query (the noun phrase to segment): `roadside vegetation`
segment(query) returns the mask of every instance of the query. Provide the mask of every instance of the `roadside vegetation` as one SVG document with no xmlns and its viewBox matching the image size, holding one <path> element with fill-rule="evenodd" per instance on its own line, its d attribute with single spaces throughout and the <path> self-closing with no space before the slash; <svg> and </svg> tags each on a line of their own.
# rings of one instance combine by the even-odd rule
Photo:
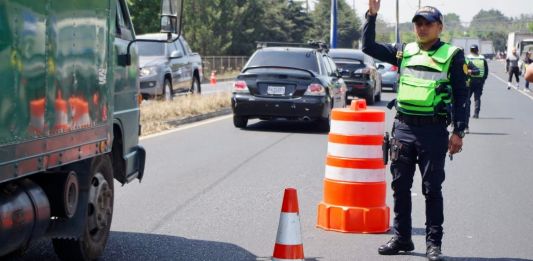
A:
<svg viewBox="0 0 533 261">
<path fill-rule="evenodd" d="M 225 93 L 219 93 L 211 95 L 188 95 L 175 97 L 173 101 L 162 101 L 152 100 L 144 101 L 141 105 L 141 114 L 142 136 L 170 129 L 176 126 L 170 121 L 174 121 L 208 113 L 215 112 L 224 109 L 230 108 L 231 102 L 231 93 L 227 92 Z"/>
</svg>

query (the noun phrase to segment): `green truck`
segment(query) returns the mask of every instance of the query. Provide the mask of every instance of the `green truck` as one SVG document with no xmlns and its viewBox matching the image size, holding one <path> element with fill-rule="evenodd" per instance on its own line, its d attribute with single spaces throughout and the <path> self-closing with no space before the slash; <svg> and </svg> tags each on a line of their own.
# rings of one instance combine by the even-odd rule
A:
<svg viewBox="0 0 533 261">
<path fill-rule="evenodd" d="M 125 0 L 1 0 L 0 5 L 0 257 L 23 251 L 31 242 L 43 238 L 51 238 L 58 257 L 65 260 L 95 260 L 102 254 L 108 238 L 113 214 L 114 179 L 123 184 L 142 179 L 145 161 L 145 150 L 138 144 L 140 128 L 138 61 L 135 45 L 135 33 Z M 182 0 L 161 0 L 161 30 L 169 35 L 180 32 Z"/>
</svg>

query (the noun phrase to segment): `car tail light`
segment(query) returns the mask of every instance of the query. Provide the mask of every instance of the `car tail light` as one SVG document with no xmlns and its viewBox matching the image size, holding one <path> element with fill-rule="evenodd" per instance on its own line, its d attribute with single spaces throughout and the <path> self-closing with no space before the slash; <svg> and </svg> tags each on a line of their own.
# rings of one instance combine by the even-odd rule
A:
<svg viewBox="0 0 533 261">
<path fill-rule="evenodd" d="M 234 85 L 233 86 L 233 92 L 236 93 L 249 93 L 249 90 L 247 85 L 245 81 L 235 81 Z"/>
<path fill-rule="evenodd" d="M 390 71 L 394 71 L 392 72 L 398 71 L 398 67 L 394 65 L 392 65 L 390 69 Z"/>
<path fill-rule="evenodd" d="M 315 83 L 313 83 L 309 85 L 304 95 L 317 96 L 325 96 L 326 92 L 325 93 L 325 89 L 321 84 Z"/>
</svg>

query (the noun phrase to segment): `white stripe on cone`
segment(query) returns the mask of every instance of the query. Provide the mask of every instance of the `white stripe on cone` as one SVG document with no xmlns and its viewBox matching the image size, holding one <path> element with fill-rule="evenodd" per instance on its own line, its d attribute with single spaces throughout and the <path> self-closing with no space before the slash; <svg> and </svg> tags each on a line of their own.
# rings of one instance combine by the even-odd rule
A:
<svg viewBox="0 0 533 261">
<path fill-rule="evenodd" d="M 355 145 L 335 143 L 329 142 L 328 145 L 328 154 L 334 156 L 338 157 L 351 158 L 362 158 L 367 159 L 382 158 L 383 154 L 382 145 Z"/>
<path fill-rule="evenodd" d="M 282 212 L 280 215 L 280 219 L 278 229 L 276 243 L 284 245 L 298 245 L 302 244 L 299 217 L 297 213 L 288 213 Z"/>
<path fill-rule="evenodd" d="M 385 181 L 385 168 L 381 169 L 362 169 L 342 168 L 330 166 L 326 166 L 325 175 L 327 179 L 342 181 L 357 182 L 380 182 Z"/>
<path fill-rule="evenodd" d="M 384 122 L 361 122 L 345 121 L 331 120 L 331 124 L 330 133 L 350 136 L 353 135 L 383 135 L 385 129 Z"/>
</svg>

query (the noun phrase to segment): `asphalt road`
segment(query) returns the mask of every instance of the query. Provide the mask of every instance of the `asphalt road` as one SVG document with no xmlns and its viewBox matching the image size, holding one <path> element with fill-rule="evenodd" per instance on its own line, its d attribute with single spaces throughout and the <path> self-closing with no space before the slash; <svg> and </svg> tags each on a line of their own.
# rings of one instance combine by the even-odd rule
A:
<svg viewBox="0 0 533 261">
<path fill-rule="evenodd" d="M 413 219 L 415 251 L 410 254 L 391 257 L 378 256 L 377 247 L 391 238 L 391 234 L 344 234 L 316 229 L 317 205 L 322 197 L 322 184 L 328 134 L 318 132 L 313 124 L 284 122 L 251 122 L 247 130 L 235 129 L 229 116 L 175 129 L 162 135 L 146 137 L 141 142 L 148 152 L 144 182 L 116 188 L 114 217 L 111 236 L 102 260 L 267 260 L 272 255 L 277 229 L 284 187 L 298 188 L 302 234 L 306 260 L 425 260 L 424 200 L 420 187 L 421 180 L 418 171 L 413 186 Z M 503 62 L 490 62 L 492 72 L 486 83 L 480 119 L 471 119 L 470 133 L 464 140 L 464 150 L 446 165 L 447 176 L 444 184 L 445 214 L 443 253 L 451 260 L 533 260 L 532 236 L 533 232 L 533 191 L 530 187 L 533 182 L 533 94 L 506 89 L 504 78 Z M 56 260 L 49 243 L 43 242 L 33 246 L 22 260 Z M 382 101 L 376 107 L 387 111 L 387 125 L 390 130 L 393 113 L 383 106 L 394 97 L 393 93 L 385 93 Z M 388 188 L 387 203 L 392 208 L 391 191 Z"/>
</svg>

